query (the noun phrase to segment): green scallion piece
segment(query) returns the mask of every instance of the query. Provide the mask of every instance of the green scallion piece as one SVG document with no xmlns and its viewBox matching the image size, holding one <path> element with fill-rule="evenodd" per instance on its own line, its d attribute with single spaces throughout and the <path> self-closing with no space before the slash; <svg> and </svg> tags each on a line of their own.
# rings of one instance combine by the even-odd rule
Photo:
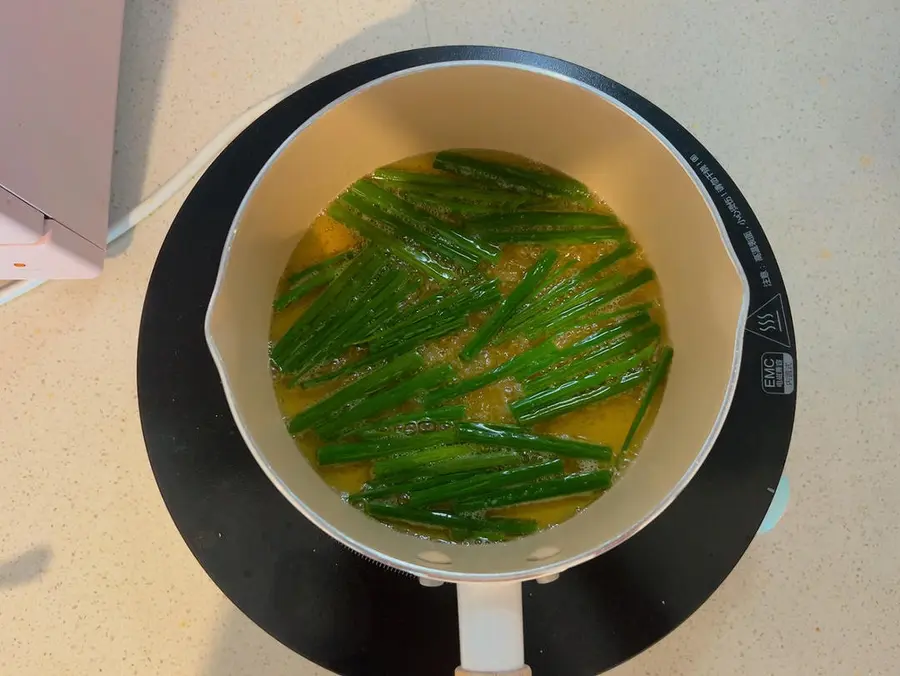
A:
<svg viewBox="0 0 900 676">
<path fill-rule="evenodd" d="M 450 482 L 416 486 L 408 489 L 408 503 L 412 506 L 427 506 L 459 500 L 486 493 L 510 486 L 533 482 L 544 477 L 558 475 L 564 473 L 564 462 L 557 458 L 550 461 L 488 473 L 482 472 Z"/>
<path fill-rule="evenodd" d="M 460 202 L 476 204 L 486 206 L 514 208 L 523 204 L 527 198 L 517 193 L 493 189 L 486 189 L 478 186 L 472 187 L 460 185 L 442 184 L 400 184 L 391 187 L 398 187 L 404 196 L 411 194 L 418 196 L 425 195 L 438 200 L 442 203 L 454 204 Z"/>
<path fill-rule="evenodd" d="M 419 172 L 386 168 L 376 169 L 372 174 L 372 178 L 381 181 L 403 183 L 429 185 L 449 185 L 453 186 L 466 185 L 471 185 L 456 176 L 444 174 Z"/>
<path fill-rule="evenodd" d="M 423 490 L 450 483 L 463 481 L 477 475 L 481 477 L 485 474 L 481 471 L 444 475 L 438 475 L 408 479 L 401 476 L 397 481 L 395 476 L 379 482 L 374 480 L 367 482 L 362 490 L 348 496 L 349 502 L 357 502 L 376 499 L 383 499 L 387 497 L 408 495 L 413 491 Z"/>
<path fill-rule="evenodd" d="M 604 322 L 611 320 L 645 313 L 654 307 L 655 303 L 651 301 L 628 306 L 605 312 L 592 313 L 586 317 L 582 316 L 576 317 L 563 322 L 559 322 L 554 325 L 554 330 L 557 335 L 572 330 Z"/>
<path fill-rule="evenodd" d="M 461 473 L 478 472 L 485 476 L 494 474 L 493 470 L 502 469 L 522 465 L 526 460 L 521 454 L 510 450 L 493 452 L 480 452 L 470 447 L 470 453 L 434 462 L 425 466 L 418 465 L 413 469 L 403 471 L 399 470 L 386 472 L 375 467 L 375 475 L 380 478 L 400 476 L 402 478 L 425 477 L 445 475 L 456 475 Z M 405 457 L 411 459 L 411 455 Z"/>
<path fill-rule="evenodd" d="M 512 166 L 480 159 L 452 151 L 444 151 L 437 154 L 433 162 L 434 168 L 475 180 L 491 182 L 506 188 L 537 195 L 554 196 L 565 196 L 581 202 L 589 201 L 591 197 L 590 190 L 580 182 L 565 176 L 551 174 L 538 170 Z"/>
<path fill-rule="evenodd" d="M 429 446 L 414 453 L 376 461 L 373 466 L 373 474 L 378 479 L 400 475 L 412 474 L 416 476 L 432 476 L 438 474 L 451 474 L 455 471 L 440 472 L 440 471 L 431 472 L 425 471 L 430 467 L 455 459 L 472 456 L 478 451 L 475 447 L 465 444 L 454 444 L 450 445 Z M 421 435 L 415 435 L 427 438 L 433 438 L 438 435 L 450 437 L 456 431 L 448 430 L 443 432 Z M 474 468 L 469 467 L 457 471 L 468 471 Z"/>
<path fill-rule="evenodd" d="M 426 252 L 409 245 L 397 237 L 379 228 L 374 224 L 353 213 L 344 201 L 340 200 L 330 205 L 327 212 L 330 217 L 379 246 L 385 249 L 402 261 L 416 268 L 433 279 L 443 281 L 454 279 L 455 275 L 454 271 Z"/>
<path fill-rule="evenodd" d="M 557 257 L 557 253 L 553 250 L 549 250 L 530 268 L 508 297 L 504 299 L 499 308 L 485 321 L 472 338 L 460 352 L 460 358 L 464 360 L 470 360 L 484 348 L 512 315 L 518 306 L 528 299 L 550 271 Z"/>
<path fill-rule="evenodd" d="M 325 314 L 333 309 L 335 299 L 348 286 L 359 271 L 371 263 L 375 255 L 374 247 L 366 247 L 360 254 L 353 259 L 315 300 L 310 306 L 275 344 L 271 352 L 272 362 L 283 371 L 285 363 L 295 349 L 302 345 L 308 338 L 310 327 Z"/>
<path fill-rule="evenodd" d="M 535 520 L 504 518 L 486 518 L 482 519 L 413 508 L 402 505 L 395 505 L 367 502 L 364 507 L 366 514 L 380 520 L 398 521 L 415 525 L 422 525 L 447 529 L 504 534 L 508 536 L 517 536 L 531 534 L 539 528 Z"/>
<path fill-rule="evenodd" d="M 433 391 L 426 395 L 423 403 L 427 406 L 432 406 L 448 400 L 456 398 L 482 388 L 506 377 L 514 376 L 522 372 L 530 372 L 540 365 L 540 369 L 555 360 L 555 356 L 559 351 L 551 341 L 546 341 L 540 345 L 528 350 L 500 365 L 484 373 L 457 381 L 439 389 Z"/>
<path fill-rule="evenodd" d="M 382 367 L 352 382 L 309 407 L 292 418 L 288 425 L 288 429 L 291 434 L 296 434 L 311 427 L 355 401 L 384 387 L 398 378 L 421 368 L 424 363 L 423 357 L 415 353 L 408 353 L 397 358 Z"/>
<path fill-rule="evenodd" d="M 624 375 L 619 381 L 603 385 L 595 389 L 579 392 L 566 399 L 553 401 L 542 408 L 532 408 L 525 412 L 520 412 L 516 417 L 519 422 L 528 424 L 550 419 L 587 405 L 611 398 L 629 391 L 643 384 L 650 375 L 645 367 Z M 511 411 L 517 401 L 510 405 Z"/>
<path fill-rule="evenodd" d="M 283 363 L 283 369 L 288 372 L 300 375 L 314 368 L 328 358 L 328 350 L 340 349 L 344 334 L 344 329 L 366 312 L 383 287 L 398 271 L 382 256 L 376 255 L 368 264 L 361 268 L 355 280 L 344 287 L 340 293 L 335 297 L 331 308 L 323 313 L 310 329 L 309 334 L 302 339 Z"/>
<path fill-rule="evenodd" d="M 390 192 L 369 181 L 363 180 L 353 184 L 351 190 L 373 203 L 382 210 L 413 227 L 426 232 L 452 250 L 456 252 L 455 259 L 462 263 L 467 260 L 471 264 L 483 260 L 490 262 L 496 262 L 501 254 L 499 248 L 493 245 L 480 242 L 462 233 L 447 228 L 447 224 L 428 212 L 420 209 Z"/>
<path fill-rule="evenodd" d="M 597 367 L 623 355 L 642 350 L 651 345 L 660 338 L 661 330 L 659 326 L 655 324 L 651 325 L 631 335 L 620 336 L 609 343 L 603 345 L 595 351 L 580 357 L 567 364 L 555 367 L 542 376 L 528 381 L 525 387 L 526 393 L 530 394 L 557 386 L 579 376 L 595 372 Z"/>
<path fill-rule="evenodd" d="M 438 423 L 461 420 L 465 417 L 466 411 L 465 407 L 460 405 L 433 408 L 395 415 L 365 423 L 353 428 L 348 428 L 343 431 L 341 437 L 349 434 L 380 433 L 397 433 L 399 427 L 404 427 L 409 424 Z"/>
<path fill-rule="evenodd" d="M 511 403 L 509 407 L 516 419 L 521 421 L 531 411 L 543 409 L 557 402 L 568 400 L 579 393 L 599 387 L 607 383 L 611 379 L 620 377 L 633 369 L 643 366 L 652 355 L 655 347 L 651 345 L 628 357 L 608 364 L 597 370 L 584 375 L 578 375 L 560 384 L 543 389 Z"/>
<path fill-rule="evenodd" d="M 289 289 L 299 283 L 304 281 L 309 277 L 320 273 L 325 270 L 335 268 L 340 268 L 342 264 L 355 257 L 358 251 L 353 248 L 330 257 L 320 262 L 307 267 L 289 276 L 286 283 Z"/>
<path fill-rule="evenodd" d="M 478 236 L 481 241 L 498 244 L 509 243 L 548 243 L 571 244 L 589 244 L 604 241 L 620 241 L 627 237 L 627 232 L 624 228 L 616 227 L 609 227 L 605 228 L 560 228 L 521 230 L 509 229 L 479 232 Z"/>
<path fill-rule="evenodd" d="M 461 501 L 455 505 L 455 511 L 466 512 L 474 512 L 533 502 L 596 492 L 608 489 L 612 483 L 613 473 L 609 470 L 598 470 L 598 471 L 570 474 L 563 477 L 547 479 L 530 484 L 501 489 L 486 495 L 480 495 Z"/>
<path fill-rule="evenodd" d="M 601 214 L 590 212 L 527 211 L 492 215 L 470 220 L 466 224 L 467 228 L 478 231 L 480 234 L 498 230 L 506 230 L 519 229 L 523 231 L 552 227 L 573 228 L 606 228 L 620 225 L 618 219 L 612 214 Z"/>
<path fill-rule="evenodd" d="M 459 422 L 456 427 L 459 441 L 463 443 L 470 442 L 503 446 L 525 450 L 548 452 L 567 457 L 603 460 L 610 460 L 612 453 L 610 447 L 602 445 L 544 434 L 537 434 L 520 426 L 477 422 Z"/>
<path fill-rule="evenodd" d="M 416 397 L 419 393 L 433 389 L 453 376 L 454 372 L 452 365 L 446 364 L 425 370 L 410 378 L 360 401 L 347 410 L 315 427 L 320 437 L 327 439 L 332 438 L 344 428 L 354 423 L 374 417 L 381 413 L 392 409 Z"/>
<path fill-rule="evenodd" d="M 558 311 L 556 315 L 541 326 L 535 326 L 528 334 L 533 336 L 548 332 L 555 333 L 558 326 L 564 326 L 572 320 L 589 317 L 596 311 L 614 300 L 631 292 L 656 278 L 651 268 L 644 268 L 629 277 L 620 284 L 601 293 L 584 298 L 572 303 L 566 303 L 564 307 Z"/>
<path fill-rule="evenodd" d="M 441 444 L 453 443 L 457 436 L 455 430 L 447 430 L 428 434 L 412 435 L 401 437 L 390 437 L 369 441 L 332 444 L 321 447 L 317 453 L 317 458 L 320 465 L 328 465 L 369 460 L 386 457 L 400 453 L 406 453 L 432 447 L 443 447 Z"/>
<path fill-rule="evenodd" d="M 356 250 L 349 250 L 305 269 L 289 277 L 287 281 L 287 290 L 273 302 L 273 307 L 276 312 L 282 311 L 311 292 L 328 284 L 342 271 L 347 262 L 356 254 Z"/>
<path fill-rule="evenodd" d="M 672 347 L 666 346 L 663 350 L 651 373 L 647 387 L 642 398 L 636 415 L 629 429 L 622 447 L 622 451 L 626 451 L 629 447 L 634 438 L 660 384 L 667 374 L 674 354 Z"/>
<path fill-rule="evenodd" d="M 619 261 L 631 255 L 637 250 L 633 243 L 627 241 L 622 243 L 611 252 L 601 256 L 593 263 L 577 274 L 580 281 L 585 281 L 597 276 L 601 272 L 609 268 Z"/>
</svg>

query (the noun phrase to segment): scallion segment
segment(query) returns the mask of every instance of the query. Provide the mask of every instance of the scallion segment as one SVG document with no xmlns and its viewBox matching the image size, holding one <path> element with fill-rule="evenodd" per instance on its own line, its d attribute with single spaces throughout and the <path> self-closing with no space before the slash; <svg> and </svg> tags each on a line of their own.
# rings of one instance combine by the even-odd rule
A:
<svg viewBox="0 0 900 676">
<path fill-rule="evenodd" d="M 509 486 L 530 483 L 545 477 L 564 474 L 564 462 L 558 458 L 552 460 L 495 472 L 475 474 L 449 482 L 413 485 L 408 488 L 408 504 L 416 506 L 426 506 L 457 501 L 477 495 L 490 493 Z"/>
<path fill-rule="evenodd" d="M 596 492 L 608 489 L 612 482 L 613 472 L 609 470 L 597 470 L 599 471 L 570 474 L 563 477 L 547 479 L 530 484 L 501 489 L 484 495 L 475 496 L 462 500 L 455 505 L 455 510 L 462 512 L 476 512 L 527 503 Z"/>
<path fill-rule="evenodd" d="M 580 393 L 600 387 L 612 379 L 620 377 L 632 370 L 646 365 L 654 350 L 652 345 L 628 357 L 610 363 L 597 370 L 576 376 L 561 383 L 536 392 L 514 402 L 510 405 L 510 409 L 516 418 L 520 420 L 531 411 L 543 409 L 557 402 L 568 400 Z"/>
<path fill-rule="evenodd" d="M 425 251 L 414 248 L 395 236 L 378 228 L 375 224 L 371 223 L 364 218 L 353 213 L 341 200 L 332 204 L 328 209 L 328 215 L 346 227 L 357 232 L 363 237 L 392 253 L 400 260 L 418 269 L 435 280 L 448 281 L 455 277 L 454 271 L 429 254 Z"/>
<path fill-rule="evenodd" d="M 510 409 L 518 421 L 523 424 L 530 424 L 554 418 L 587 405 L 617 396 L 644 384 L 649 376 L 648 369 L 640 368 L 631 373 L 626 374 L 617 381 L 602 385 L 594 389 L 578 392 L 566 398 L 547 402 L 541 407 L 533 407 L 523 410 L 516 406 L 519 402 L 510 403 Z"/>
<path fill-rule="evenodd" d="M 518 536 L 530 534 L 537 530 L 538 524 L 535 520 L 504 518 L 478 518 L 461 516 L 443 512 L 431 511 L 400 505 L 394 505 L 369 502 L 364 507 L 367 514 L 380 520 L 396 521 L 446 529 L 457 529 L 465 531 L 481 531 L 500 534 L 507 536 Z"/>
<path fill-rule="evenodd" d="M 463 443 L 470 442 L 495 445 L 540 452 L 548 452 L 567 457 L 601 460 L 610 460 L 613 451 L 608 446 L 544 434 L 538 434 L 520 426 L 494 423 L 470 422 L 461 422 L 456 425 L 459 441 Z"/>
<path fill-rule="evenodd" d="M 316 454 L 320 465 L 326 465 L 356 462 L 385 457 L 400 453 L 410 453 L 421 449 L 434 447 L 449 448 L 440 445 L 454 442 L 458 435 L 452 430 L 447 430 L 430 434 L 414 435 L 403 437 L 392 437 L 362 442 L 355 442 L 332 444 L 321 447 Z"/>
<path fill-rule="evenodd" d="M 504 299 L 499 308 L 485 321 L 472 338 L 460 352 L 460 358 L 464 360 L 470 360 L 486 346 L 514 312 L 518 306 L 529 298 L 538 286 L 547 275 L 555 262 L 557 254 L 553 249 L 546 252 L 534 263 L 508 297 Z"/>
<path fill-rule="evenodd" d="M 417 353 L 409 353 L 399 357 L 380 368 L 352 382 L 325 398 L 319 401 L 293 417 L 288 426 L 289 433 L 296 434 L 309 428 L 345 407 L 382 388 L 405 374 L 411 373 L 422 367 L 424 360 Z"/>
<path fill-rule="evenodd" d="M 674 352 L 671 347 L 665 346 L 651 373 L 646 390 L 642 398 L 637 412 L 623 442 L 622 451 L 627 451 L 633 440 L 660 384 L 665 378 L 671 364 Z"/>
<path fill-rule="evenodd" d="M 352 249 L 331 257 L 317 264 L 308 267 L 301 271 L 290 276 L 286 283 L 287 288 L 275 301 L 273 305 L 275 312 L 282 311 L 298 300 L 304 297 L 311 292 L 328 284 L 341 272 L 348 261 L 356 255 L 357 251 Z"/>
<path fill-rule="evenodd" d="M 456 174 L 467 178 L 494 183 L 502 187 L 542 196 L 563 196 L 581 202 L 590 200 L 591 196 L 590 190 L 583 184 L 569 177 L 551 174 L 537 170 L 484 160 L 453 151 L 445 151 L 437 154 L 433 162 L 434 168 Z"/>
<path fill-rule="evenodd" d="M 451 365 L 445 364 L 422 371 L 414 376 L 376 393 L 358 402 L 338 416 L 334 416 L 328 421 L 316 427 L 316 430 L 321 437 L 327 439 L 333 438 L 347 425 L 371 418 L 411 400 L 421 393 L 433 389 L 453 376 L 454 370 Z"/>
</svg>

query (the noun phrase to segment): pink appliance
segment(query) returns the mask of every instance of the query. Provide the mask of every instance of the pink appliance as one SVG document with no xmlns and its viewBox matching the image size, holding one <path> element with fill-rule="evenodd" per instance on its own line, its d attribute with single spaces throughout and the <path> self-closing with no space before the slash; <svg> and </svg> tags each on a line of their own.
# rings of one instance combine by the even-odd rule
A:
<svg viewBox="0 0 900 676">
<path fill-rule="evenodd" d="M 106 248 L 119 58 L 123 30 L 124 0 L 6 0 L 0 8 L 0 280 L 82 278 L 96 276 L 102 269 Z"/>
</svg>

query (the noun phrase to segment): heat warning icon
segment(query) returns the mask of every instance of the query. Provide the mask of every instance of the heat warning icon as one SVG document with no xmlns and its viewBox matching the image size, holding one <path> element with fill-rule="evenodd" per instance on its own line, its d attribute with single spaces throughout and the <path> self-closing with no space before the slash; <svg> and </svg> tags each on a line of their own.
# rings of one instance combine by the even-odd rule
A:
<svg viewBox="0 0 900 676">
<path fill-rule="evenodd" d="M 786 315 L 784 309 L 782 297 L 780 293 L 774 296 L 749 315 L 746 326 L 746 331 L 767 339 L 786 348 L 791 348 L 791 342 Z"/>
</svg>

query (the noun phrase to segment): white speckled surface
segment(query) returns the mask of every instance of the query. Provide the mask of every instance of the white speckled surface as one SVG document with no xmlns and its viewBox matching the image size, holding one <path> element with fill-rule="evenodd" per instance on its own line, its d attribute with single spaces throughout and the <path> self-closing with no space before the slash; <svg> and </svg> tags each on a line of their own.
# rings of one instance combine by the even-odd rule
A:
<svg viewBox="0 0 900 676">
<path fill-rule="evenodd" d="M 794 490 L 788 513 L 775 531 L 758 539 L 726 583 L 686 624 L 649 651 L 615 671 L 616 675 L 823 674 L 896 674 L 900 660 L 900 415 L 898 343 L 900 291 L 900 79 L 900 10 L 884 0 L 804 2 L 800 0 L 653 3 L 499 0 L 260 0 L 250 3 L 222 0 L 130 1 L 127 13 L 112 214 L 121 215 L 172 174 L 236 115 L 278 89 L 379 53 L 428 44 L 491 43 L 533 49 L 582 63 L 637 89 L 691 129 L 736 179 L 766 228 L 788 282 L 800 349 L 798 418 L 788 467 Z M 128 252 L 109 261 L 102 277 L 93 281 L 52 283 L 0 310 L 0 565 L 0 675 L 90 674 L 240 676 L 325 674 L 265 635 L 229 604 L 195 562 L 169 519 L 149 471 L 137 416 L 134 377 L 136 339 L 144 290 L 159 245 L 184 195 L 184 191 L 138 228 Z"/>
</svg>

